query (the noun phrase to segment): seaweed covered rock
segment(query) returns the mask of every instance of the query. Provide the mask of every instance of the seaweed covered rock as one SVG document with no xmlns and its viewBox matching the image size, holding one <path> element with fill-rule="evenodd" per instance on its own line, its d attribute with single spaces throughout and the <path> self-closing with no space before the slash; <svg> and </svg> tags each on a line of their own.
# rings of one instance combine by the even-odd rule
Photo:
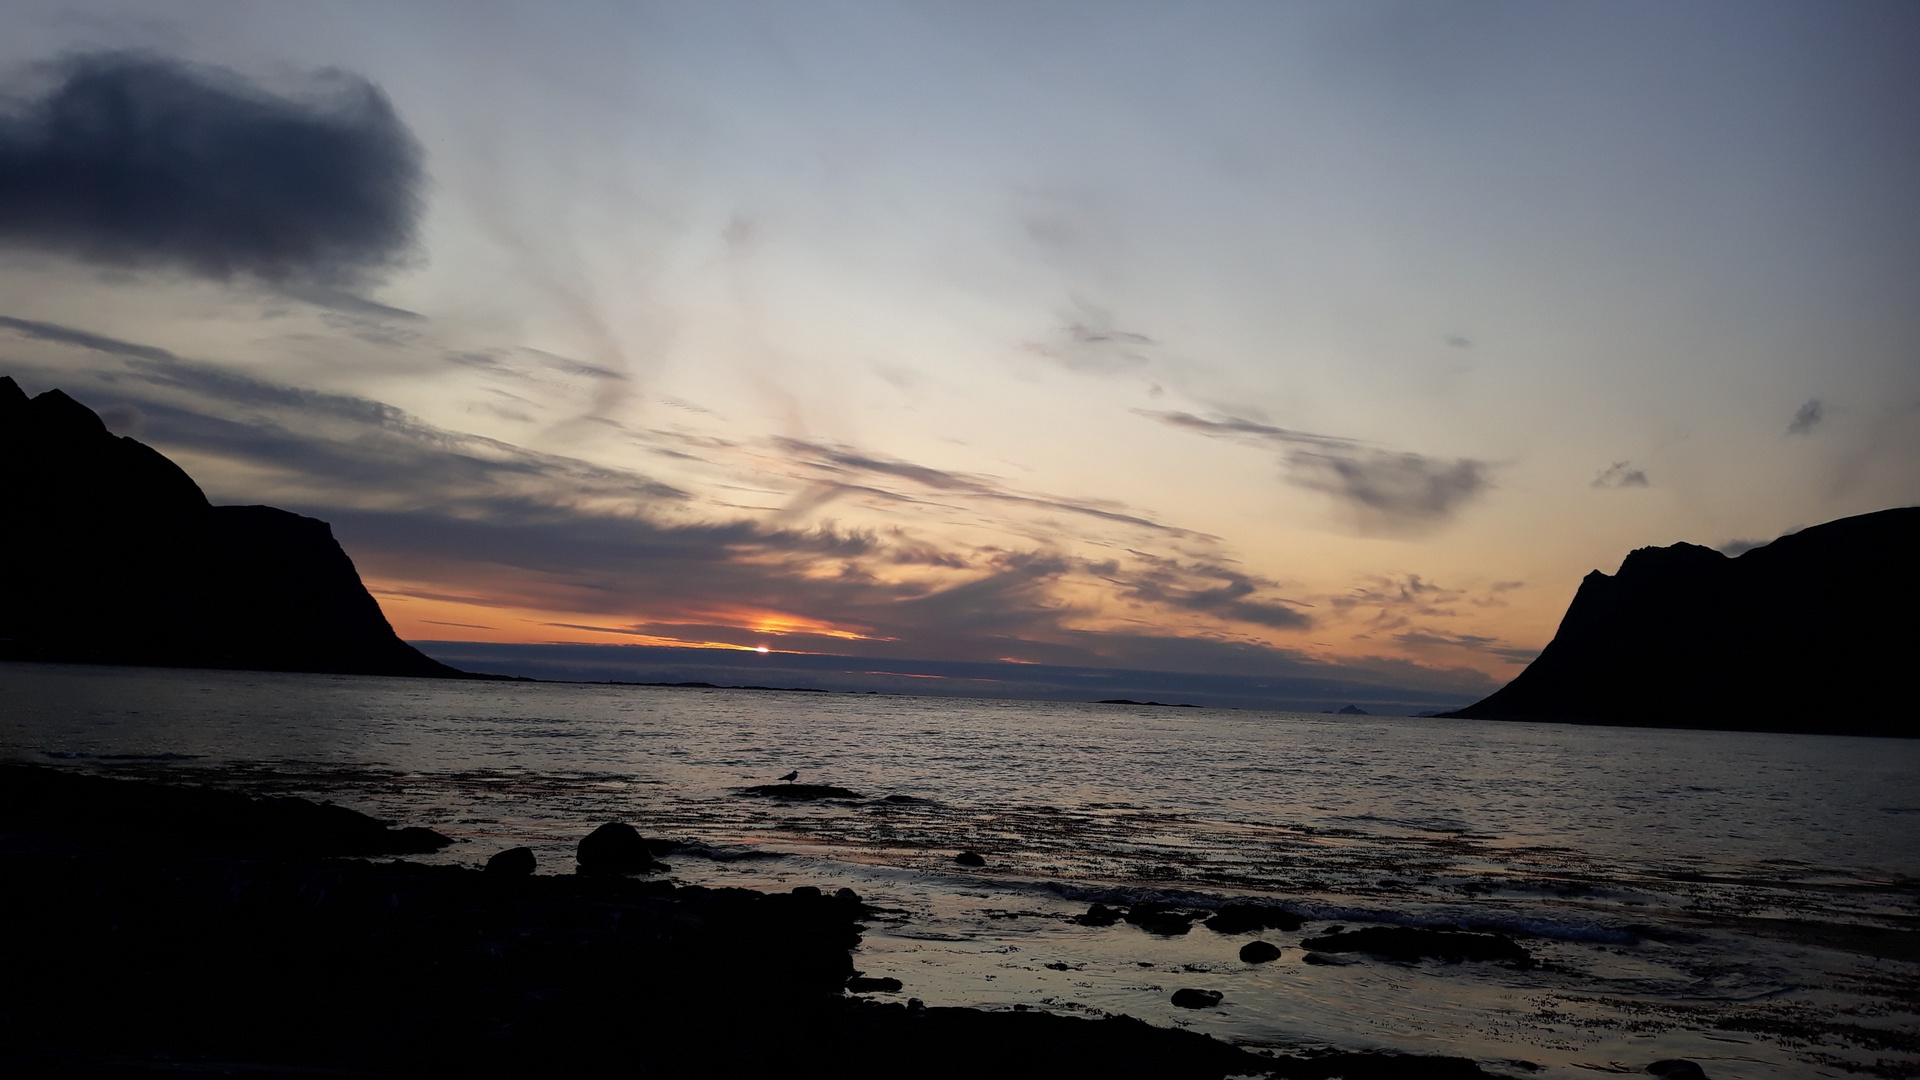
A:
<svg viewBox="0 0 1920 1080">
<path fill-rule="evenodd" d="M 838 800 L 856 800 L 865 798 L 861 793 L 833 785 L 782 783 L 752 786 L 744 790 L 747 794 L 795 801 Z"/>
<path fill-rule="evenodd" d="M 1268 942 L 1257 940 L 1244 945 L 1240 950 L 1238 956 L 1241 961 L 1252 964 L 1257 964 L 1270 962 L 1279 958 L 1282 950 Z"/>
<path fill-rule="evenodd" d="M 578 870 L 584 874 L 617 874 L 645 873 L 664 868 L 652 858 L 655 844 L 644 839 L 632 825 L 612 821 L 601 826 L 580 841 L 577 850 Z"/>
</svg>

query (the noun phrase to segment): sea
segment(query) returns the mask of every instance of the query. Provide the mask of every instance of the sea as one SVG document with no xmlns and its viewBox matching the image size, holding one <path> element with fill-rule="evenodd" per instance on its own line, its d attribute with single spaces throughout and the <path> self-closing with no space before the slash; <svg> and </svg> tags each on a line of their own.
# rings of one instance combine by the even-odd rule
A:
<svg viewBox="0 0 1920 1080">
<path fill-rule="evenodd" d="M 1920 1075 L 1920 741 L 889 695 L 547 683 L 509 683 L 0 663 L 0 758 L 330 801 L 402 824 L 432 826 L 457 842 L 426 860 L 477 866 L 505 847 L 531 846 L 541 873 L 572 873 L 577 840 L 608 820 L 681 843 L 664 878 L 716 887 L 854 889 L 873 910 L 854 965 L 930 1005 L 1132 1016 L 1270 1050 L 1379 1049 L 1469 1056 L 1497 1075 L 1589 1078 L 1687 1057 L 1716 1079 Z M 1397 962 L 1346 954 L 1307 961 L 1303 938 L 1372 925 L 1462 927 L 1514 936 L 1541 964 Z M 1201 909 L 1248 898 L 1282 903 L 1311 920 L 1297 933 L 1153 935 L 1125 922 L 1100 928 L 1072 921 L 1092 905 L 1160 901 Z M 860 794 L 838 801 L 787 802 L 747 792 L 788 773 Z M 1175 1008 L 1170 995 L 1189 986 L 1223 994 L 1216 1009 Z M 1243 964 L 1237 951 L 1257 936 L 1283 950 L 1273 963 Z"/>
</svg>

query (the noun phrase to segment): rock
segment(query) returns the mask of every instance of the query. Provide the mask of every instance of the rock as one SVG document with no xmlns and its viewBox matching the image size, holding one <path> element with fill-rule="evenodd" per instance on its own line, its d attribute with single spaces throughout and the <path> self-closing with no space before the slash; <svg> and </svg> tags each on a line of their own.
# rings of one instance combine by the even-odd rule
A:
<svg viewBox="0 0 1920 1080">
<path fill-rule="evenodd" d="M 1254 964 L 1265 963 L 1278 959 L 1282 951 L 1277 947 L 1265 941 L 1256 940 L 1245 945 L 1239 950 L 1239 958 L 1244 962 Z"/>
<path fill-rule="evenodd" d="M 851 993 L 899 993 L 903 988 L 903 983 L 898 979 L 887 977 L 854 977 L 847 980 L 846 988 Z"/>
<path fill-rule="evenodd" d="M 816 886 L 797 886 L 791 889 L 791 894 L 806 900 L 819 900 L 822 896 L 822 891 Z"/>
<path fill-rule="evenodd" d="M 1646 1072 L 1663 1080 L 1707 1080 L 1707 1076 L 1701 1066 L 1692 1061 L 1684 1059 L 1665 1059 L 1654 1062 L 1647 1067 Z"/>
<path fill-rule="evenodd" d="M 865 797 L 860 793 L 832 785 L 785 783 L 752 786 L 744 790 L 747 794 L 796 801 L 808 801 L 834 799 L 857 800 Z"/>
<path fill-rule="evenodd" d="M 451 839 L 433 829 L 416 826 L 410 826 L 391 831 L 389 845 L 392 852 L 396 854 L 422 854 L 431 853 L 452 843 Z"/>
<path fill-rule="evenodd" d="M 963 851 L 955 856 L 955 862 L 961 865 L 971 867 L 983 867 L 986 861 L 983 855 L 973 851 Z"/>
<path fill-rule="evenodd" d="M 1217 991 L 1191 988 L 1183 988 L 1172 995 L 1172 1003 L 1178 1007 L 1197 1009 L 1218 1007 L 1223 998 L 1223 994 Z"/>
<path fill-rule="evenodd" d="M 521 877 L 533 874 L 536 867 L 536 858 L 531 848 L 522 846 L 506 849 L 493 855 L 485 865 L 485 872 L 491 875 L 506 877 Z"/>
<path fill-rule="evenodd" d="M 1334 933 L 1302 941 L 1302 948 L 1328 953 L 1359 952 L 1383 958 L 1408 962 L 1428 958 L 1452 961 L 1510 961 L 1520 967 L 1532 967 L 1535 963 L 1527 950 L 1505 935 L 1406 927 L 1370 927 L 1355 931 Z"/>
<path fill-rule="evenodd" d="M 1125 912 L 1110 908 L 1100 903 L 1093 903 L 1087 912 L 1072 918 L 1073 921 L 1085 926 L 1098 927 L 1107 927 L 1119 922 Z"/>
<path fill-rule="evenodd" d="M 631 825 L 623 823 L 606 823 L 578 843 L 577 858 L 580 872 L 590 874 L 612 874 L 643 873 L 655 869 L 648 844 Z"/>
<path fill-rule="evenodd" d="M 1306 921 L 1305 917 L 1278 905 L 1248 903 L 1237 903 L 1223 906 L 1203 924 L 1220 934 L 1232 934 L 1271 929 L 1289 932 L 1298 930 Z"/>
<path fill-rule="evenodd" d="M 1337 715 L 1370 715 L 1367 711 L 1353 705 L 1347 705 L 1337 711 Z"/>
<path fill-rule="evenodd" d="M 847 904 L 860 904 L 860 895 L 854 890 L 848 887 L 844 887 L 836 891 L 834 895 L 835 900 Z"/>
<path fill-rule="evenodd" d="M 1126 921 L 1139 927 L 1146 932 L 1160 936 L 1180 936 L 1190 932 L 1193 915 L 1162 902 L 1143 902 L 1131 906 L 1124 917 Z"/>
</svg>

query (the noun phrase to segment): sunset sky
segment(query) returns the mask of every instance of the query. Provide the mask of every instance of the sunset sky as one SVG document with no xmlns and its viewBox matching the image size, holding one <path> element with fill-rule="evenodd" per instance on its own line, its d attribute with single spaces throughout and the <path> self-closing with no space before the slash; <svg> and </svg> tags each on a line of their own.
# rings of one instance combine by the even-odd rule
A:
<svg viewBox="0 0 1920 1080">
<path fill-rule="evenodd" d="M 328 519 L 403 638 L 438 641 L 722 646 L 869 657 L 1366 679 L 1466 701 L 1507 681 L 1548 638 L 1582 576 L 1648 544 L 1750 545 L 1828 519 L 1920 501 L 1920 9 L 1912 3 L 375 3 L 11 3 L 0 58 L 0 368 L 33 394 L 58 386 L 183 465 L 217 502 L 265 502 Z M 137 182 L 110 190 L 71 179 L 103 161 Z"/>
</svg>

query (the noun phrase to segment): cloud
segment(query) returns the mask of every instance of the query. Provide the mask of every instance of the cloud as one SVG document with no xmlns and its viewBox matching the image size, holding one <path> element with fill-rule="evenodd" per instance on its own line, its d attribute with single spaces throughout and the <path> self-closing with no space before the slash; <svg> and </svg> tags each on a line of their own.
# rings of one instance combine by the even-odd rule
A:
<svg viewBox="0 0 1920 1080">
<path fill-rule="evenodd" d="M 1394 635 L 1394 640 L 1405 648 L 1414 649 L 1438 647 L 1445 648 L 1460 648 L 1494 655 L 1511 664 L 1526 664 L 1537 658 L 1541 650 L 1511 647 L 1503 644 L 1496 638 L 1480 635 L 1453 633 L 1429 629 L 1416 629 Z"/>
<path fill-rule="evenodd" d="M 381 90 L 360 77 L 330 70 L 317 79 L 317 92 L 300 98 L 277 95 L 230 73 L 142 53 L 106 52 L 75 55 L 50 66 L 55 83 L 40 96 L 9 102 L 0 114 L 0 243 L 57 252 L 102 265 L 170 268 L 213 279 L 249 276 L 269 282 L 345 282 L 393 264 L 411 249 L 421 198 L 420 149 Z"/>
<path fill-rule="evenodd" d="M 171 352 L 157 347 L 128 342 L 60 325 L 5 316 L 0 316 L 0 326 L 32 338 L 110 355 L 139 358 L 165 364 L 181 363 L 180 358 Z"/>
<path fill-rule="evenodd" d="M 1825 405 L 1818 399 L 1809 399 L 1796 411 L 1787 428 L 1787 435 L 1807 435 L 1824 420 L 1825 414 Z"/>
<path fill-rule="evenodd" d="M 1616 461 L 1596 475 L 1589 486 L 1596 489 L 1616 489 L 1632 487 L 1647 487 L 1651 484 L 1644 471 L 1633 467 L 1629 461 Z"/>
<path fill-rule="evenodd" d="M 1032 344 L 1031 349 L 1073 371 L 1097 374 L 1117 374 L 1146 367 L 1150 360 L 1142 350 L 1159 344 L 1151 337 L 1141 333 L 1119 329 L 1111 312 L 1076 298 L 1076 310 L 1049 342 Z"/>
<path fill-rule="evenodd" d="M 1181 537 L 1213 541 L 1215 537 L 1155 522 L 1112 502 L 1068 498 L 1018 491 L 988 477 L 953 472 L 898 459 L 880 458 L 851 448 L 789 438 L 776 438 L 774 444 L 803 465 L 831 478 L 814 485 L 784 509 L 788 517 L 812 511 L 847 493 L 864 493 L 895 501 L 915 501 L 909 496 L 876 486 L 875 477 L 902 479 L 950 496 L 967 497 L 1088 517 Z M 860 483 L 847 482 L 840 477 L 864 477 Z"/>
<path fill-rule="evenodd" d="M 1256 599 L 1253 595 L 1275 583 L 1214 563 L 1192 563 L 1136 553 L 1148 568 L 1127 577 L 1124 596 L 1166 607 L 1207 613 L 1216 617 L 1279 629 L 1302 629 L 1312 626 L 1312 617 L 1297 609 L 1297 601 Z"/>
<path fill-rule="evenodd" d="M 1127 525 L 1127 544 L 1103 539 L 1097 560 L 1070 550 L 1082 539 L 1055 525 L 1039 528 L 1025 551 L 905 528 L 801 524 L 773 513 L 743 514 L 634 472 L 446 430 L 381 401 L 270 383 L 144 345 L 53 324 L 14 319 L 0 326 L 47 342 L 114 358 L 92 369 L 64 362 L 36 369 L 36 381 L 52 374 L 93 404 L 138 409 L 147 440 L 188 462 L 215 498 L 262 499 L 328 520 L 364 574 L 381 589 L 391 617 L 416 627 L 460 626 L 515 640 L 550 640 L 603 632 L 637 642 L 754 644 L 807 653 L 1030 663 L 1346 679 L 1478 696 L 1486 679 L 1470 670 L 1376 658 L 1332 663 L 1262 640 L 1272 631 L 1312 625 L 1307 605 L 1278 595 L 1277 583 L 1244 572 L 1221 558 L 1140 550 L 1156 538 L 1204 550 L 1207 542 L 1120 511 L 1004 489 L 997 481 L 832 445 L 792 442 L 770 463 L 758 446 L 740 446 L 757 467 L 915 499 L 944 511 L 947 501 L 1068 511 Z"/>
<path fill-rule="evenodd" d="M 1329 598 L 1329 604 L 1335 611 L 1346 613 L 1358 608 L 1375 608 L 1377 612 L 1370 621 L 1376 628 L 1389 628 L 1406 625 L 1412 615 L 1427 617 L 1453 617 L 1458 613 L 1449 606 L 1469 597 L 1465 590 L 1446 587 L 1426 580 L 1418 573 L 1392 577 L 1372 577 L 1343 594 Z M 1491 593 L 1501 592 L 1508 583 L 1499 583 L 1492 587 Z"/>
<path fill-rule="evenodd" d="M 1410 452 L 1396 452 L 1373 447 L 1354 439 L 1300 431 L 1232 417 L 1201 418 L 1184 412 L 1140 410 L 1140 414 L 1169 425 L 1213 437 L 1236 438 L 1280 446 L 1288 483 L 1330 495 L 1352 515 L 1362 532 L 1379 535 L 1412 535 L 1427 532 L 1451 520 L 1467 505 L 1493 486 L 1490 464 L 1469 458 L 1446 460 Z"/>
</svg>

